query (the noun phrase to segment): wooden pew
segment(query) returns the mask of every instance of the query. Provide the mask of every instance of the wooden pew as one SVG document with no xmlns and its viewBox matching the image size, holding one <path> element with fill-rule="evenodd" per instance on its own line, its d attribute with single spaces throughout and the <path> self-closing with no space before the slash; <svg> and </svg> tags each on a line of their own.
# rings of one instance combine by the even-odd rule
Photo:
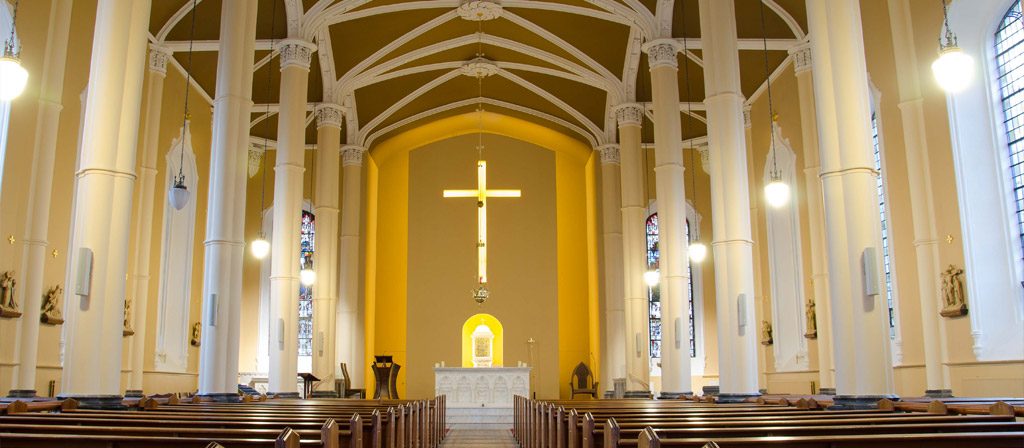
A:
<svg viewBox="0 0 1024 448">
<path fill-rule="evenodd" d="M 696 438 L 681 439 L 663 439 L 658 436 L 653 428 L 646 428 L 638 441 L 638 448 L 684 447 L 689 448 L 765 448 L 788 447 L 813 448 L 859 448 L 871 446 L 890 448 L 957 448 L 983 446 L 990 448 L 1024 448 L 1024 439 L 1019 432 L 913 434 L 877 434 L 855 435 L 761 437 L 739 438 L 717 440 Z"/>
</svg>

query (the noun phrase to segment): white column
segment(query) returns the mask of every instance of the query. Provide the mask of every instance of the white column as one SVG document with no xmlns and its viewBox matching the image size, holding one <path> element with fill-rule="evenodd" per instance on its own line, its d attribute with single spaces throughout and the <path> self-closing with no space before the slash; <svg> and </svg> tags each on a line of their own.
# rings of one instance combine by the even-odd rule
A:
<svg viewBox="0 0 1024 448">
<path fill-rule="evenodd" d="M 654 109 L 655 161 L 656 189 L 658 198 L 660 295 L 662 311 L 662 330 L 663 340 L 661 348 L 662 384 L 661 397 L 669 398 L 692 394 L 692 384 L 689 351 L 689 303 L 687 299 L 689 279 L 688 268 L 688 242 L 685 237 L 686 209 L 683 154 L 679 105 L 677 53 L 681 46 L 673 39 L 658 39 L 644 45 L 643 50 L 648 54 L 652 83 L 652 97 Z"/>
<path fill-rule="evenodd" d="M 610 144 L 598 148 L 601 160 L 602 176 L 602 215 L 604 262 L 604 302 L 605 314 L 604 318 L 605 334 L 601 382 L 604 386 L 604 390 L 614 390 L 614 379 L 624 379 L 626 375 L 626 341 L 624 308 L 623 263 L 623 243 L 621 209 L 620 164 L 620 149 L 618 145 Z"/>
<path fill-rule="evenodd" d="M 752 245 L 748 175 L 743 115 L 744 103 L 741 88 L 734 0 L 699 0 L 702 33 L 710 166 L 713 235 L 719 352 L 720 392 L 719 401 L 733 401 L 759 395 L 757 362 L 758 324 L 755 320 Z"/>
<path fill-rule="evenodd" d="M 37 118 L 33 152 L 33 164 L 29 190 L 29 209 L 26 216 L 26 229 L 24 253 L 21 271 L 21 286 L 18 290 L 18 301 L 23 307 L 23 314 L 18 323 L 20 327 L 15 358 L 19 365 L 15 368 L 10 397 L 36 397 L 35 390 L 41 299 L 44 294 L 43 277 L 45 266 L 54 164 L 58 132 L 68 39 L 72 8 L 72 0 L 51 0 L 48 35 L 38 101 L 39 110 Z"/>
<path fill-rule="evenodd" d="M 241 323 L 242 262 L 245 251 L 244 226 L 248 154 L 248 144 L 257 8 L 256 3 L 245 0 L 225 0 L 222 5 L 216 93 L 213 110 L 213 124 L 204 263 L 202 322 L 202 338 L 200 353 L 199 393 L 215 400 L 237 401 L 239 331 Z"/>
<path fill-rule="evenodd" d="M 271 275 L 270 283 L 271 297 L 271 333 L 269 391 L 279 396 L 297 397 L 297 343 L 299 275 L 300 227 L 303 193 L 306 103 L 310 62 L 315 46 L 311 43 L 296 39 L 287 39 L 280 43 L 281 66 L 280 105 L 275 171 Z"/>
<path fill-rule="evenodd" d="M 152 226 L 157 169 L 157 159 L 163 92 L 167 63 L 170 53 L 162 48 L 151 45 L 148 61 L 148 83 L 146 89 L 146 118 L 143 134 L 143 146 L 139 163 L 138 195 L 135 209 L 136 223 L 136 243 L 131 262 L 132 267 L 129 286 L 130 296 L 134 300 L 133 327 L 135 334 L 131 336 L 131 371 L 126 396 L 141 396 L 143 391 L 143 370 L 147 327 L 146 320 L 149 300 L 150 260 L 150 252 L 152 244 Z"/>
<path fill-rule="evenodd" d="M 809 219 L 808 224 L 810 239 L 813 299 L 816 305 L 817 345 L 819 377 L 819 392 L 823 394 L 835 394 L 834 370 L 832 365 L 831 320 L 828 278 L 828 264 L 826 250 L 824 209 L 820 173 L 819 150 L 814 100 L 814 90 L 812 74 L 812 59 L 810 43 L 803 43 L 789 51 L 794 61 L 794 69 L 798 85 L 804 166 L 804 175 L 806 196 L 805 201 Z"/>
<path fill-rule="evenodd" d="M 342 119 L 342 108 L 333 104 L 321 104 L 315 112 L 318 134 L 316 157 L 314 196 L 314 213 L 316 217 L 315 267 L 317 280 L 314 286 L 313 317 L 313 374 L 321 380 L 319 390 L 333 393 L 335 373 L 336 308 L 339 289 L 338 276 L 339 245 L 338 234 L 339 204 L 340 146 Z"/>
<path fill-rule="evenodd" d="M 883 295 L 880 220 L 872 146 L 869 96 L 859 4 L 858 0 L 833 0 L 829 2 L 808 1 L 807 6 L 812 46 L 815 101 L 818 125 L 823 197 L 826 204 L 825 217 L 836 387 L 835 407 L 873 407 L 880 398 L 895 398 L 891 363 L 887 308 Z"/>
<path fill-rule="evenodd" d="M 640 104 L 626 103 L 615 107 L 614 111 L 618 122 L 621 169 L 621 215 L 622 223 L 624 307 L 627 391 L 646 392 L 650 390 L 649 382 L 648 301 L 643 276 L 646 269 L 646 233 L 645 226 L 647 210 L 644 194 L 644 172 L 646 168 L 643 162 L 641 124 L 644 118 L 644 109 Z"/>
<path fill-rule="evenodd" d="M 340 361 L 347 364 L 352 383 L 352 388 L 363 388 L 364 367 L 364 323 L 360 308 L 361 300 L 359 296 L 360 274 L 360 264 L 359 253 L 360 237 L 363 159 L 365 148 L 347 144 L 342 150 L 343 178 L 340 249 L 339 257 L 340 289 L 341 297 L 337 304 L 336 331 L 336 367 L 340 376 Z"/>
<path fill-rule="evenodd" d="M 938 287 L 940 270 L 933 190 L 931 184 L 929 153 L 915 47 L 909 0 L 889 0 L 888 5 L 893 41 L 899 97 L 907 164 L 907 173 L 910 192 L 921 316 L 926 379 L 926 395 L 934 397 L 948 397 L 952 395 L 949 373 L 945 322 L 939 315 L 940 291 Z"/>
<path fill-rule="evenodd" d="M 79 168 L 76 177 L 77 194 L 74 205 L 72 239 L 69 249 L 72 264 L 65 282 L 68 286 L 64 328 L 65 350 L 61 397 L 77 398 L 84 406 L 121 406 L 121 366 L 126 272 L 137 137 L 151 0 L 137 0 L 127 3 L 122 0 L 99 0 L 92 53 Z"/>
</svg>

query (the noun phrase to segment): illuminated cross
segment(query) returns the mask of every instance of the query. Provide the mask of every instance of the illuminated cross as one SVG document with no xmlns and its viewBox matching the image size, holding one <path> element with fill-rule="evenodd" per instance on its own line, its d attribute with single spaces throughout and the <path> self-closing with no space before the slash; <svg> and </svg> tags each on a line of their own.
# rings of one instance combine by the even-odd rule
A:
<svg viewBox="0 0 1024 448">
<path fill-rule="evenodd" d="M 481 160 L 477 162 L 478 180 L 478 188 L 474 190 L 443 190 L 443 198 L 476 198 L 478 209 L 478 282 L 482 285 L 487 283 L 487 199 L 496 197 L 515 198 L 521 197 L 521 190 L 488 190 L 486 178 L 486 161 Z"/>
</svg>

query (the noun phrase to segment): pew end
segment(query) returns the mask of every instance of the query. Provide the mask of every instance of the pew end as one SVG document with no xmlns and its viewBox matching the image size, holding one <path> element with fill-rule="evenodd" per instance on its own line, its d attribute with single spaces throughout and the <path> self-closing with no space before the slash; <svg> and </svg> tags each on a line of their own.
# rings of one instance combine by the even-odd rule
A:
<svg viewBox="0 0 1024 448">
<path fill-rule="evenodd" d="M 660 448 L 660 441 L 657 435 L 652 427 L 646 427 L 640 434 L 638 441 L 638 448 Z"/>
<path fill-rule="evenodd" d="M 338 425 L 335 419 L 331 418 L 328 418 L 321 429 L 321 441 L 324 448 L 339 448 L 339 438 L 340 438 Z"/>
<path fill-rule="evenodd" d="M 289 427 L 286 427 L 278 437 L 275 442 L 275 448 L 300 448 L 300 435 Z"/>
<path fill-rule="evenodd" d="M 610 418 L 606 420 L 604 428 L 604 448 L 615 448 L 619 446 L 620 434 L 620 428 L 615 418 Z"/>
</svg>

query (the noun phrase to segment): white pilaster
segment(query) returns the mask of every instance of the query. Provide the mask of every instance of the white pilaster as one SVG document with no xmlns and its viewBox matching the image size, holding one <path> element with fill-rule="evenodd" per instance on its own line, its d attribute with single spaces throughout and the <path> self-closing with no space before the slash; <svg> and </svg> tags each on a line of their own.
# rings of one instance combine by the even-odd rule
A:
<svg viewBox="0 0 1024 448">
<path fill-rule="evenodd" d="M 913 38 L 913 30 L 909 0 L 890 0 L 888 4 L 896 66 L 896 71 L 907 165 L 907 174 L 910 191 L 921 317 L 926 379 L 926 394 L 930 396 L 952 396 L 948 362 L 948 353 L 945 323 L 939 313 L 940 293 L 940 270 L 933 190 L 931 184 L 929 153 L 925 124 L 922 93 L 920 89 L 917 58 Z"/>
<path fill-rule="evenodd" d="M 23 306 L 23 314 L 18 323 L 20 327 L 15 355 L 18 365 L 14 372 L 11 396 L 35 397 L 35 389 L 41 300 L 44 290 L 43 277 L 45 266 L 54 165 L 62 97 L 69 29 L 72 9 L 72 0 L 52 0 L 38 103 L 39 109 L 36 124 L 28 204 L 31 205 L 26 216 L 24 256 L 22 262 L 18 302 Z"/>
<path fill-rule="evenodd" d="M 364 323 L 362 313 L 362 299 L 359 294 L 360 280 L 360 259 L 359 255 L 362 189 L 363 181 L 362 176 L 365 148 L 346 144 L 341 151 L 343 170 L 343 189 L 340 247 L 340 299 L 337 304 L 336 365 L 340 373 L 340 362 L 346 362 L 350 374 L 353 388 L 364 388 Z"/>
<path fill-rule="evenodd" d="M 620 157 L 620 145 L 610 144 L 597 148 L 601 161 L 602 179 L 602 217 L 604 260 L 604 345 L 601 381 L 605 390 L 613 390 L 615 378 L 626 378 L 626 340 L 624 307 L 623 264 L 623 244 L 621 210 Z"/>
<path fill-rule="evenodd" d="M 146 321 L 149 300 L 150 260 L 150 253 L 152 245 L 152 232 L 153 212 L 156 193 L 157 158 L 164 82 L 166 77 L 167 59 L 172 56 L 165 49 L 151 45 L 147 64 L 149 76 L 146 91 L 146 120 L 144 124 L 141 156 L 139 160 L 139 177 L 137 187 L 138 194 L 135 206 L 136 226 L 136 243 L 131 262 L 129 292 L 134 304 L 134 320 L 133 327 L 135 334 L 131 336 L 131 371 L 126 395 L 141 395 L 143 390 L 143 369 L 147 328 Z"/>
<path fill-rule="evenodd" d="M 644 118 L 644 107 L 635 103 L 627 103 L 614 107 L 619 133 L 620 156 L 622 237 L 623 253 L 623 272 L 626 366 L 627 389 L 631 391 L 649 391 L 649 373 L 650 365 L 648 335 L 648 308 L 645 284 L 643 278 L 646 267 L 646 240 L 645 225 L 647 208 L 644 203 L 644 170 L 641 125 Z"/>
<path fill-rule="evenodd" d="M 826 249 L 824 211 L 820 173 L 819 150 L 814 99 L 814 90 L 812 74 L 812 58 L 810 44 L 804 43 L 790 50 L 794 63 L 794 67 L 798 85 L 804 161 L 804 174 L 810 243 L 813 297 L 816 305 L 817 345 L 820 390 L 834 394 L 835 384 L 832 354 L 831 318 L 828 279 L 828 265 Z"/>
<path fill-rule="evenodd" d="M 741 90 L 734 0 L 699 0 L 703 49 L 710 166 L 712 218 L 719 349 L 720 401 L 731 401 L 759 395 L 757 366 L 758 324 L 755 320 L 754 285 L 749 189 L 744 126 L 744 100 Z"/>
<path fill-rule="evenodd" d="M 65 350 L 61 397 L 74 397 L 87 406 L 121 405 L 121 368 L 126 268 L 139 115 L 151 1 L 139 0 L 127 4 L 118 0 L 99 0 L 97 10 L 86 107 L 85 111 L 79 169 L 76 175 L 77 194 L 74 205 L 72 239 L 69 250 L 71 268 L 66 278 L 67 292 L 64 330 Z"/>
<path fill-rule="evenodd" d="M 836 407 L 873 406 L 880 397 L 894 397 L 894 384 L 891 364 L 887 309 L 883 294 L 881 233 L 871 135 L 869 95 L 859 2 L 855 0 L 833 0 L 829 2 L 807 2 L 808 18 L 812 38 L 813 75 L 824 203 L 830 204 L 825 209 L 825 217 L 836 387 Z"/>
<path fill-rule="evenodd" d="M 244 226 L 248 154 L 248 144 L 257 8 L 256 3 L 243 0 L 225 0 L 222 5 L 216 95 L 213 110 L 213 125 L 204 266 L 202 322 L 202 342 L 200 348 L 199 393 L 217 400 L 237 400 L 238 351 L 241 320 L 242 264 L 245 251 Z"/>
<path fill-rule="evenodd" d="M 662 380 L 662 398 L 692 394 L 692 386 L 689 350 L 689 303 L 687 296 L 689 282 L 686 231 L 686 207 L 684 173 L 678 82 L 678 52 L 681 45 L 672 39 L 657 39 L 644 45 L 643 50 L 648 54 L 652 83 L 652 97 L 654 109 L 655 161 L 656 189 L 658 198 L 660 295 L 662 311 L 662 329 L 663 339 L 661 350 Z"/>
<path fill-rule="evenodd" d="M 302 207 L 305 141 L 305 116 L 310 60 L 316 47 L 311 43 L 296 39 L 288 39 L 280 42 L 281 72 L 278 141 L 275 171 L 272 250 L 270 289 L 271 293 L 271 332 L 269 392 L 285 396 L 296 396 L 298 313 L 296 299 L 299 289 L 300 222 Z"/>
<path fill-rule="evenodd" d="M 322 104 L 315 111 L 318 134 L 316 154 L 314 197 L 314 213 L 316 217 L 316 246 L 314 267 L 317 274 L 317 282 L 314 286 L 313 319 L 313 374 L 321 379 L 319 390 L 334 391 L 335 366 L 336 310 L 339 287 L 338 278 L 339 242 L 338 237 L 339 221 L 339 187 L 342 115 L 342 107 L 332 104 Z"/>
</svg>

